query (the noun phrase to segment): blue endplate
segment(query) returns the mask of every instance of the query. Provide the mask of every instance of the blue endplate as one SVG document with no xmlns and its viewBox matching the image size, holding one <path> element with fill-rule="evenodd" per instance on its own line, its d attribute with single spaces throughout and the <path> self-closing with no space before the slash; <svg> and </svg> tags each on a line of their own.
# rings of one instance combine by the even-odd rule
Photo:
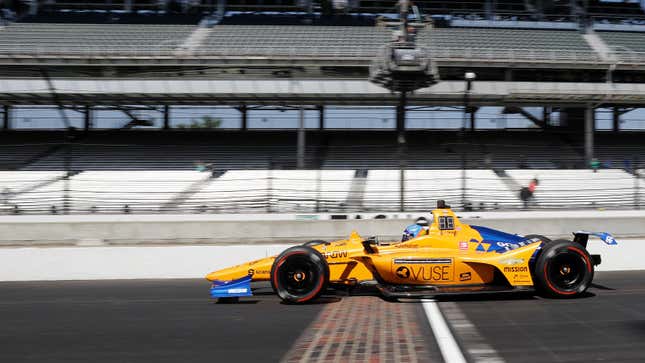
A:
<svg viewBox="0 0 645 363">
<path fill-rule="evenodd" d="M 237 279 L 229 281 L 223 281 L 215 280 L 212 285 L 210 289 L 210 294 L 212 298 L 240 297 L 252 296 L 252 293 L 250 284 L 252 277 L 249 275 L 244 277 Z"/>
<path fill-rule="evenodd" d="M 615 245 L 619 244 L 617 242 L 610 233 L 606 232 L 598 232 L 582 231 L 578 231 L 573 234 L 585 234 L 595 236 L 599 238 L 608 245 Z"/>
</svg>

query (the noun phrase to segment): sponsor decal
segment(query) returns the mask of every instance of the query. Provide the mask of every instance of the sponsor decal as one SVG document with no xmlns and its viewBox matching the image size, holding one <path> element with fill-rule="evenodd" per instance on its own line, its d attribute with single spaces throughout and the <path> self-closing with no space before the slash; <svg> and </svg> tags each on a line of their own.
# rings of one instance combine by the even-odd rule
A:
<svg viewBox="0 0 645 363">
<path fill-rule="evenodd" d="M 530 275 L 526 274 L 514 274 L 513 277 L 513 282 L 516 283 L 530 283 Z"/>
<path fill-rule="evenodd" d="M 231 294 L 246 293 L 248 292 L 248 289 L 246 288 L 232 288 L 227 290 L 227 293 Z"/>
<path fill-rule="evenodd" d="M 504 272 L 528 272 L 528 267 L 526 266 L 515 266 L 511 267 L 504 267 Z"/>
<path fill-rule="evenodd" d="M 460 281 L 467 281 L 471 280 L 472 277 L 471 272 L 463 272 L 465 273 L 461 273 L 459 276 Z"/>
<path fill-rule="evenodd" d="M 329 251 L 331 252 L 326 252 L 322 253 L 325 258 L 328 259 L 343 258 L 347 258 L 348 256 L 348 252 L 346 251 Z"/>
<path fill-rule="evenodd" d="M 401 243 L 403 244 L 398 244 L 393 247 L 397 248 L 419 248 L 419 245 L 417 244 L 413 244 Z"/>
<path fill-rule="evenodd" d="M 411 278 L 418 281 L 450 281 L 451 279 L 450 274 L 451 270 L 451 266 L 447 265 L 441 266 L 420 266 L 416 268 L 411 268 Z"/>
<path fill-rule="evenodd" d="M 252 276 L 256 274 L 270 274 L 270 271 L 268 270 L 261 270 L 249 269 L 248 272 L 248 274 Z"/>
<path fill-rule="evenodd" d="M 452 281 L 452 266 L 448 265 L 436 265 L 434 266 L 400 266 L 396 271 L 397 276 L 402 279 L 408 279 L 416 281 L 432 282 L 447 281 Z"/>
<path fill-rule="evenodd" d="M 459 249 L 462 250 L 468 250 L 468 242 L 464 241 L 460 241 L 459 244 Z"/>
<path fill-rule="evenodd" d="M 394 264 L 452 264 L 452 259 L 450 258 L 434 258 L 420 259 L 407 258 L 403 259 L 394 259 Z"/>
<path fill-rule="evenodd" d="M 496 245 L 505 251 L 508 251 L 520 248 L 521 247 L 527 246 L 534 243 L 539 242 L 539 240 L 535 239 L 530 239 L 532 240 L 528 240 L 517 242 L 518 243 L 502 242 L 497 242 Z"/>
<path fill-rule="evenodd" d="M 504 259 L 500 260 L 500 263 L 504 265 L 515 265 L 522 264 L 524 263 L 524 259 L 520 258 L 506 258 L 508 259 Z"/>
<path fill-rule="evenodd" d="M 404 279 L 409 278 L 410 274 L 410 270 L 406 267 L 404 266 L 400 266 L 396 271 L 396 275 L 400 278 Z"/>
</svg>

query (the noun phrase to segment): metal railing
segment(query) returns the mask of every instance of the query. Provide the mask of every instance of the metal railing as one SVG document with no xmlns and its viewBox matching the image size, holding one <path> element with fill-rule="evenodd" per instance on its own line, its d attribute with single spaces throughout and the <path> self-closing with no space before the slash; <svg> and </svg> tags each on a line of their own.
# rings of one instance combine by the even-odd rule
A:
<svg viewBox="0 0 645 363">
<path fill-rule="evenodd" d="M 372 49 L 352 46 L 342 47 L 319 46 L 277 47 L 218 47 L 204 46 L 188 51 L 181 48 L 177 45 L 160 46 L 124 45 L 108 45 L 104 46 L 88 45 L 33 46 L 7 45 L 0 44 L 0 57 L 12 58 L 31 57 L 39 58 L 56 57 L 65 57 L 85 59 L 102 58 L 156 58 L 179 59 L 187 57 L 192 58 L 228 58 L 269 57 L 273 59 L 307 59 L 314 60 L 337 59 L 353 59 L 369 61 L 377 54 L 376 48 Z M 471 62 L 478 61 L 556 63 L 596 64 L 603 61 L 595 52 L 583 50 L 564 50 L 558 49 L 472 48 L 432 47 L 429 54 L 431 59 L 436 61 L 465 60 Z M 645 64 L 645 52 L 628 51 L 630 52 L 614 52 L 616 58 L 622 63 Z"/>
</svg>

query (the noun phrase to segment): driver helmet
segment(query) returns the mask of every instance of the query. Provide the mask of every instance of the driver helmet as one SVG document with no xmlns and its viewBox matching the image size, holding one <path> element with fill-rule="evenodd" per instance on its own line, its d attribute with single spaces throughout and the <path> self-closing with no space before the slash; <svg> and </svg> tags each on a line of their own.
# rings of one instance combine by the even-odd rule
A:
<svg viewBox="0 0 645 363">
<path fill-rule="evenodd" d="M 415 221 L 415 225 L 416 224 L 423 227 L 428 227 L 429 225 L 429 221 L 424 217 L 420 217 Z"/>
<path fill-rule="evenodd" d="M 429 226 L 429 221 L 424 217 L 418 217 L 415 223 L 407 227 L 404 231 L 402 238 L 402 242 L 416 237 L 420 235 L 428 234 Z"/>
</svg>

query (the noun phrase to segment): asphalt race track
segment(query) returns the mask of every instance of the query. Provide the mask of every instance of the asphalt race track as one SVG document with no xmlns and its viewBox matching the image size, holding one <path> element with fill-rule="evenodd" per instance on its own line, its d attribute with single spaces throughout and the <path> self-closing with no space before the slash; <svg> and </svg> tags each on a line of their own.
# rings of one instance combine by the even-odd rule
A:
<svg viewBox="0 0 645 363">
<path fill-rule="evenodd" d="M 208 299 L 208 284 L 201 280 L 113 280 L 107 281 L 33 282 L 0 283 L 0 362 L 250 362 L 299 361 L 345 361 L 356 360 L 416 362 L 441 362 L 442 355 L 420 301 L 390 303 L 373 296 L 348 296 L 343 293 L 331 294 L 316 304 L 298 306 L 284 305 L 265 287 L 257 291 L 259 295 L 235 304 L 216 304 Z M 645 271 L 596 273 L 595 285 L 584 298 L 572 300 L 553 300 L 522 294 L 495 296 L 487 295 L 439 299 L 438 305 L 464 357 L 469 361 L 545 362 L 630 361 L 645 361 Z"/>
</svg>

